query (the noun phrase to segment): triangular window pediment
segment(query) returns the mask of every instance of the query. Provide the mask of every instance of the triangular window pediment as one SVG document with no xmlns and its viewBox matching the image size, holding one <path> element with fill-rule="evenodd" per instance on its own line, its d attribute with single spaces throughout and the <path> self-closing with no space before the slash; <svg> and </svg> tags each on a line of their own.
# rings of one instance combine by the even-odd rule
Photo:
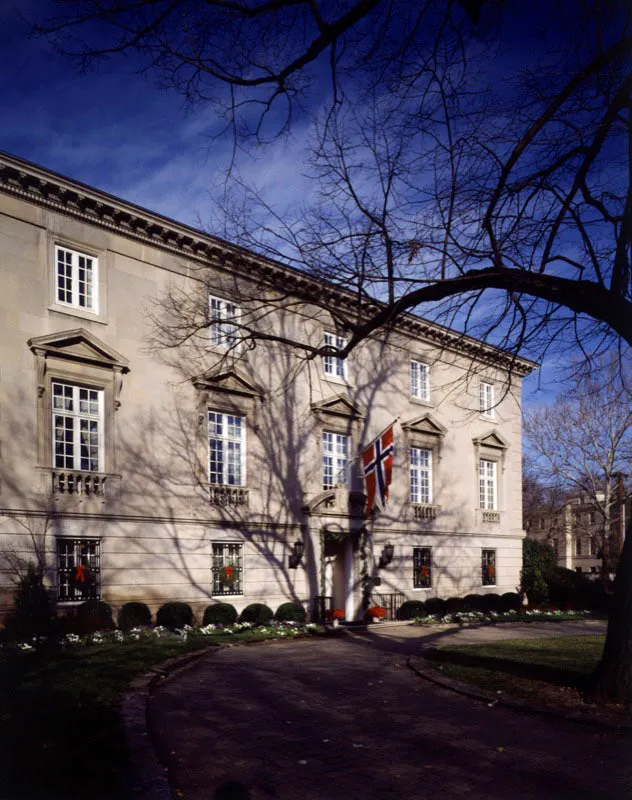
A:
<svg viewBox="0 0 632 800">
<path fill-rule="evenodd" d="M 201 391 L 213 391 L 249 397 L 260 397 L 263 392 L 239 370 L 233 366 L 222 370 L 212 370 L 204 374 L 193 379 L 194 386 Z"/>
<path fill-rule="evenodd" d="M 435 420 L 429 413 L 402 424 L 402 428 L 410 434 L 419 434 L 427 436 L 443 437 L 446 433 L 446 428 Z"/>
<path fill-rule="evenodd" d="M 351 401 L 345 395 L 339 394 L 312 405 L 312 410 L 319 414 L 342 417 L 349 419 L 362 419 L 365 415 L 362 409 Z"/>
<path fill-rule="evenodd" d="M 484 435 L 473 440 L 476 445 L 505 450 L 508 448 L 508 444 L 498 431 L 492 431 Z"/>
<path fill-rule="evenodd" d="M 28 339 L 28 346 L 37 356 L 54 357 L 62 359 L 82 362 L 104 368 L 115 369 L 124 373 L 129 371 L 129 361 L 108 345 L 84 329 L 76 329 Z"/>
</svg>

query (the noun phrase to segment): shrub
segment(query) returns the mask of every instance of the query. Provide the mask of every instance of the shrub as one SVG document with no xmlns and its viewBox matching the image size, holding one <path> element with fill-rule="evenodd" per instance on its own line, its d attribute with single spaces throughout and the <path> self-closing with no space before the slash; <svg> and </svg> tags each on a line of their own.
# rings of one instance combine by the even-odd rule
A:
<svg viewBox="0 0 632 800">
<path fill-rule="evenodd" d="M 440 616 L 444 616 L 446 613 L 446 601 L 443 599 L 434 597 L 429 599 L 425 601 L 425 612 L 427 615 Z"/>
<path fill-rule="evenodd" d="M 273 611 L 267 605 L 260 603 L 254 603 L 249 605 L 242 611 L 239 619 L 242 622 L 249 622 L 255 625 L 267 625 L 273 620 Z"/>
<path fill-rule="evenodd" d="M 14 598 L 14 608 L 5 618 L 4 638 L 17 641 L 25 641 L 37 636 L 50 636 L 53 631 L 55 612 L 54 602 L 43 584 L 41 571 L 32 563 L 28 563 L 25 575 L 19 580 Z"/>
<path fill-rule="evenodd" d="M 276 621 L 290 621 L 304 623 L 308 617 L 303 606 L 297 602 L 287 602 L 280 605 L 276 612 L 275 617 Z"/>
<path fill-rule="evenodd" d="M 397 612 L 397 618 L 400 620 L 410 620 L 418 617 L 422 617 L 426 615 L 425 604 L 424 602 L 416 600 L 406 600 L 400 607 Z"/>
<path fill-rule="evenodd" d="M 112 609 L 107 603 L 97 600 L 89 600 L 82 603 L 77 607 L 75 617 L 72 626 L 75 632 L 81 635 L 92 633 L 98 631 L 111 630 L 115 627 L 112 615 Z"/>
<path fill-rule="evenodd" d="M 191 607 L 187 603 L 172 601 L 164 604 L 159 608 L 156 617 L 156 621 L 157 625 L 163 626 L 172 630 L 193 624 L 193 613 Z"/>
<path fill-rule="evenodd" d="M 520 594 L 516 592 L 508 592 L 501 595 L 502 607 L 502 611 L 506 612 L 511 611 L 520 611 L 522 608 L 522 598 Z"/>
<path fill-rule="evenodd" d="M 139 602 L 129 602 L 124 604 L 120 610 L 118 617 L 118 627 L 123 630 L 130 630 L 136 627 L 143 627 L 150 626 L 152 617 L 150 609 L 145 603 Z"/>
<path fill-rule="evenodd" d="M 225 602 L 218 602 L 207 607 L 204 612 L 203 619 L 203 625 L 215 624 L 228 625 L 232 625 L 237 621 L 238 615 L 237 611 L 233 605 Z"/>
<path fill-rule="evenodd" d="M 531 603 L 538 604 L 543 604 L 554 600 L 550 596 L 550 584 L 555 581 L 554 574 L 557 569 L 555 551 L 551 546 L 541 542 L 525 538 L 523 542 L 523 568 L 521 574 L 521 590 L 526 593 Z M 566 593 L 566 589 L 560 589 L 562 594 Z"/>
<path fill-rule="evenodd" d="M 481 606 L 481 610 L 487 613 L 491 612 L 502 613 L 504 610 L 504 603 L 501 596 L 495 593 L 490 593 L 482 596 Z"/>
<path fill-rule="evenodd" d="M 465 610 L 464 605 L 463 598 L 459 597 L 451 597 L 446 600 L 446 613 L 451 614 L 458 613 Z"/>
<path fill-rule="evenodd" d="M 473 593 L 466 595 L 463 600 L 464 611 L 485 611 L 485 595 L 482 595 Z"/>
</svg>

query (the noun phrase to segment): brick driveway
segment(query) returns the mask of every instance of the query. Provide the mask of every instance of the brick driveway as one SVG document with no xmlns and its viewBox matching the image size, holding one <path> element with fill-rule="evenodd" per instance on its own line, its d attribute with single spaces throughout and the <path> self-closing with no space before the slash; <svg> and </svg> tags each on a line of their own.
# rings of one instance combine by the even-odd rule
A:
<svg viewBox="0 0 632 800">
<path fill-rule="evenodd" d="M 363 800 L 399 798 L 533 800 L 591 799 L 628 800 L 632 797 L 632 738 L 562 720 L 539 717 L 465 698 L 420 680 L 406 666 L 405 648 L 412 653 L 411 643 L 398 651 L 396 638 L 370 644 L 360 638 L 338 637 L 228 648 L 205 656 L 163 682 L 149 700 L 149 722 L 151 735 L 176 797 L 204 800 Z"/>
</svg>

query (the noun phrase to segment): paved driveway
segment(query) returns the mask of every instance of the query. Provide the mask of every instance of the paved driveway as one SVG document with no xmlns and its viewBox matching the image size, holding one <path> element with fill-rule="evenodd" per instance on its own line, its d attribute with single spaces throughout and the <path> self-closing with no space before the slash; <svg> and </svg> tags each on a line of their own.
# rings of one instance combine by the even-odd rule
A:
<svg viewBox="0 0 632 800">
<path fill-rule="evenodd" d="M 208 655 L 166 680 L 150 698 L 149 719 L 151 734 L 176 796 L 198 800 L 338 800 L 399 798 L 533 800 L 549 799 L 626 800 L 632 797 L 632 739 L 574 723 L 517 712 L 461 697 L 417 678 L 406 666 L 405 650 L 413 651 L 420 642 L 395 642 L 397 629 L 370 644 L 359 638 L 339 637 L 230 648 Z"/>
</svg>

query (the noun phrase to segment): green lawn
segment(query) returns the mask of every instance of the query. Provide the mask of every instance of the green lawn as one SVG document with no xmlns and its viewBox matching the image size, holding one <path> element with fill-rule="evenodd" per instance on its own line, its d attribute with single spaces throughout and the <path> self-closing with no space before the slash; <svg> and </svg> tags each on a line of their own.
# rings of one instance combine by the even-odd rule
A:
<svg viewBox="0 0 632 800">
<path fill-rule="evenodd" d="M 446 676 L 472 684 L 484 689 L 513 695 L 543 703 L 567 706 L 580 706 L 584 704 L 578 688 L 586 681 L 601 658 L 605 635 L 587 635 L 583 636 L 565 636 L 536 639 L 517 639 L 484 644 L 452 646 L 441 648 L 448 660 L 453 653 L 457 657 L 462 654 L 480 659 L 480 664 L 460 664 L 447 661 L 429 662 Z M 552 679 L 547 680 L 547 672 L 551 673 Z"/>
<path fill-rule="evenodd" d="M 189 636 L 186 642 L 175 636 L 118 643 L 75 645 L 62 649 L 21 652 L 5 649 L 0 655 L 0 800 L 127 800 L 133 796 L 125 781 L 127 762 L 124 744 L 124 734 L 119 715 L 119 703 L 131 679 L 169 658 L 222 642 L 257 641 L 270 637 L 254 631 L 244 631 L 228 636 Z"/>
</svg>

